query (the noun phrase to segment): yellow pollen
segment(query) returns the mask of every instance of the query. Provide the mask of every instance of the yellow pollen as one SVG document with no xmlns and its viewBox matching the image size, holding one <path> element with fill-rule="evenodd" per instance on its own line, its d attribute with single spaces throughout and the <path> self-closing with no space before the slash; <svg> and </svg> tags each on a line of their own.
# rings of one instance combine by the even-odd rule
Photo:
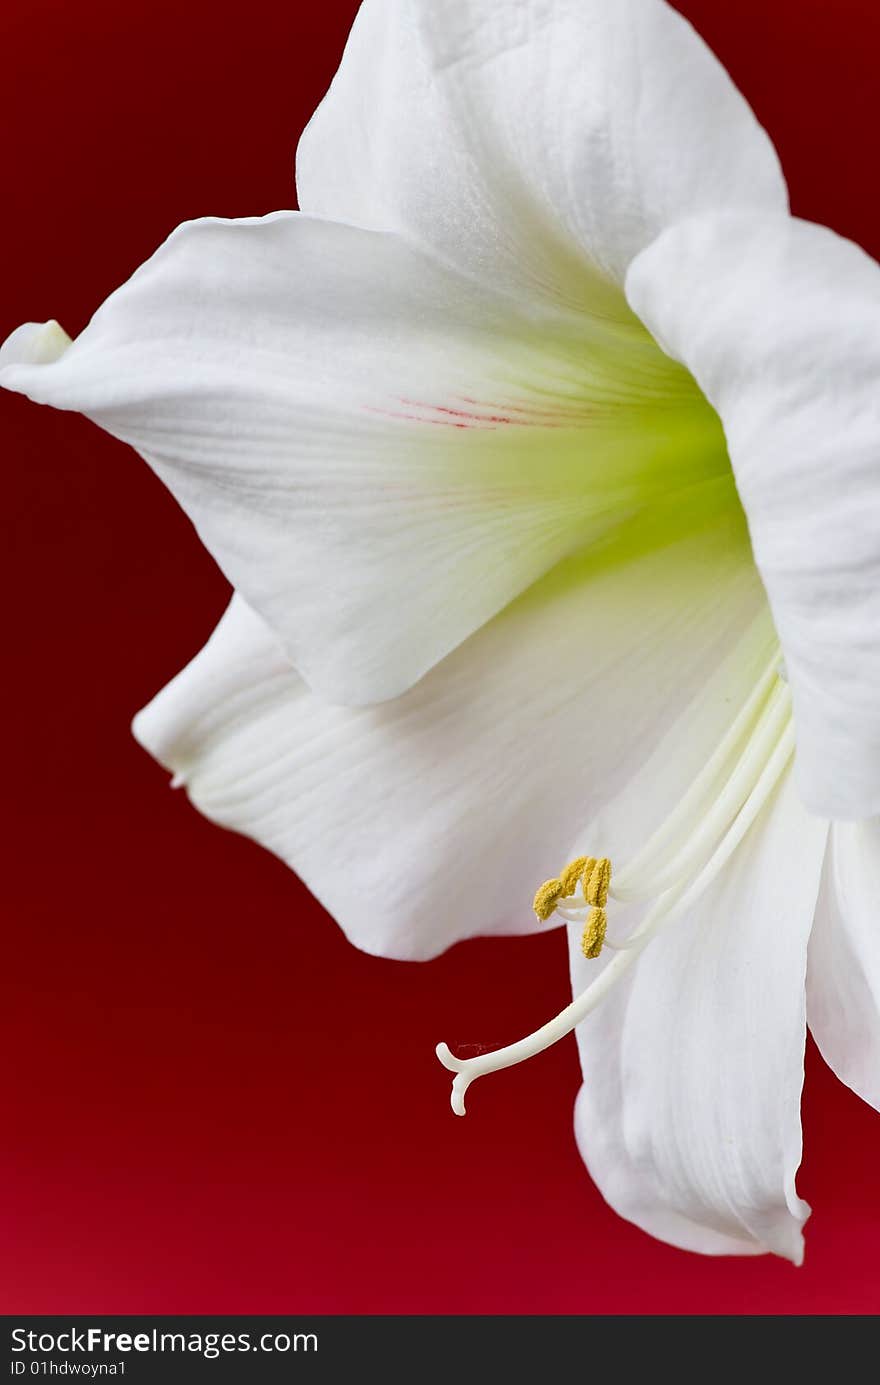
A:
<svg viewBox="0 0 880 1385">
<path fill-rule="evenodd" d="M 549 919 L 554 912 L 559 901 L 563 895 L 564 889 L 562 880 L 555 878 L 544 882 L 535 893 L 533 904 L 533 909 L 539 920 L 545 921 Z"/>
<path fill-rule="evenodd" d="M 579 882 L 592 858 L 578 857 L 567 865 L 560 875 L 559 880 L 562 887 L 562 897 L 567 898 L 575 894 Z"/>
<path fill-rule="evenodd" d="M 607 917 L 605 909 L 601 907 L 593 907 L 587 919 L 582 938 L 582 951 L 585 958 L 589 960 L 598 958 L 602 950 L 605 940 L 607 925 Z"/>
<path fill-rule="evenodd" d="M 589 873 L 584 872 L 584 893 L 587 903 L 602 910 L 607 903 L 608 893 L 611 877 L 611 864 L 609 858 L 601 858 L 593 863 L 592 868 Z"/>
<path fill-rule="evenodd" d="M 536 891 L 533 902 L 533 910 L 540 921 L 548 921 L 565 899 L 571 898 L 582 883 L 584 900 L 591 908 L 585 924 L 582 939 L 583 954 L 588 959 L 595 959 L 600 955 L 605 942 L 607 926 L 606 904 L 608 897 L 612 868 L 609 858 L 577 857 L 560 872 L 560 876 L 545 881 Z M 583 906 L 575 903 L 574 907 L 577 911 Z"/>
</svg>

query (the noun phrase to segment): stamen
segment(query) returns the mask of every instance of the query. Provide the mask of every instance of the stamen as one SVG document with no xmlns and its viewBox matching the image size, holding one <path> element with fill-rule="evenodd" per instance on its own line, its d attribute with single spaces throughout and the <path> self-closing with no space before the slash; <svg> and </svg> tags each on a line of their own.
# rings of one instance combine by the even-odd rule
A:
<svg viewBox="0 0 880 1385">
<path fill-rule="evenodd" d="M 568 864 L 560 874 L 559 880 L 562 886 L 562 897 L 567 898 L 575 894 L 577 887 L 585 873 L 594 863 L 592 858 L 579 857 Z"/>
<path fill-rule="evenodd" d="M 665 837 L 666 860 L 658 878 L 665 882 L 660 896 L 625 942 L 616 945 L 620 950 L 599 976 L 556 1017 L 526 1037 L 497 1051 L 466 1059 L 456 1058 L 444 1042 L 436 1046 L 438 1059 L 454 1076 L 450 1103 L 455 1114 L 465 1115 L 465 1091 L 476 1077 L 517 1064 L 537 1054 L 568 1034 L 607 997 L 659 931 L 672 925 L 702 896 L 732 855 L 775 788 L 794 751 L 794 733 L 787 687 L 778 683 L 775 663 L 733 726 L 721 746 L 678 809 L 639 855 L 638 864 L 654 854 L 656 843 Z M 684 820 L 683 806 L 689 799 L 692 812 L 704 799 L 704 783 L 717 776 L 719 764 L 726 762 L 751 719 L 753 731 L 717 802 L 696 833 L 677 853 L 669 851 L 669 821 L 676 820 L 676 831 Z M 588 878 L 584 878 L 586 902 L 592 904 L 582 943 L 585 957 L 597 957 L 607 939 L 604 902 L 598 903 L 603 884 L 607 898 L 611 862 L 593 859 Z M 551 894 L 541 895 L 550 885 L 557 886 L 553 911 L 581 921 L 575 906 L 558 907 L 563 896 L 561 879 L 543 885 L 534 899 L 537 913 L 539 896 L 546 907 Z M 698 856 L 698 842 L 703 865 L 693 874 Z M 634 873 L 635 861 L 624 878 Z"/>
<path fill-rule="evenodd" d="M 594 907 L 589 914 L 582 937 L 582 951 L 585 958 L 589 960 L 598 958 L 604 945 L 607 928 L 607 917 L 605 909 L 601 907 Z"/>
<path fill-rule="evenodd" d="M 735 757 L 734 768 L 757 730 L 773 705 L 773 695 L 779 686 L 778 671 L 778 655 L 774 654 L 768 662 L 753 691 L 708 761 L 674 810 L 670 813 L 636 856 L 618 875 L 613 894 L 620 899 L 639 898 L 639 893 L 629 893 L 659 863 L 667 862 L 673 854 L 670 847 L 687 841 L 693 821 L 698 818 L 716 801 L 721 787 L 729 783 L 731 758 Z"/>
<path fill-rule="evenodd" d="M 604 908 L 607 902 L 611 875 L 611 863 L 606 857 L 595 861 L 589 876 L 584 872 L 584 896 L 588 904 L 595 907 Z"/>
<path fill-rule="evenodd" d="M 563 895 L 563 885 L 560 879 L 554 878 L 543 883 L 536 892 L 533 902 L 533 909 L 539 920 L 544 921 L 550 918 L 556 909 L 559 900 Z"/>
<path fill-rule="evenodd" d="M 701 813 L 696 830 L 687 837 L 683 846 L 677 853 L 668 853 L 656 874 L 644 876 L 633 885 L 633 867 L 623 873 L 624 885 L 617 882 L 614 892 L 616 898 L 638 900 L 654 896 L 678 882 L 687 880 L 711 851 L 752 791 L 773 748 L 791 722 L 791 694 L 785 686 L 778 685 L 772 692 L 766 707 L 745 750 L 737 762 L 726 784 L 708 808 Z"/>
</svg>

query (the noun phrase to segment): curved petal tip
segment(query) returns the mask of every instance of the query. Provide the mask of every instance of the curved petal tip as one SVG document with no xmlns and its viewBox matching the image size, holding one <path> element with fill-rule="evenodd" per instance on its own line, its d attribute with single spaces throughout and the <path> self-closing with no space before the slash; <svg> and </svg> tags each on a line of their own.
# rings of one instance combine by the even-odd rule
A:
<svg viewBox="0 0 880 1385">
<path fill-rule="evenodd" d="M 71 344 L 72 339 L 55 319 L 42 323 L 26 323 L 16 329 L 0 347 L 0 369 L 10 366 L 50 364 L 60 358 Z"/>
</svg>

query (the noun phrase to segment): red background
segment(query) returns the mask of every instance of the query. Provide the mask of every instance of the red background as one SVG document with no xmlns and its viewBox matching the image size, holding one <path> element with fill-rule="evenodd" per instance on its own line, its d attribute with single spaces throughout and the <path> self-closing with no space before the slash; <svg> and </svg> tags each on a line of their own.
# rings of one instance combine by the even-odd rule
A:
<svg viewBox="0 0 880 1385">
<path fill-rule="evenodd" d="M 866 1313 L 880 1311 L 880 1122 L 810 1054 L 801 1189 L 815 1207 L 802 1271 L 776 1260 L 705 1260 L 662 1246 L 613 1216 L 590 1183 L 574 1150 L 570 1111 L 579 1080 L 573 1042 L 479 1091 L 466 1122 L 453 1119 L 432 1044 L 445 1034 L 502 1042 L 553 1011 L 567 996 L 562 938 L 471 943 L 421 967 L 359 955 L 291 874 L 261 849 L 205 824 L 129 737 L 128 718 L 198 647 L 225 603 L 225 585 L 170 499 L 135 456 L 81 419 L 1 398 L 5 459 L 5 771 L 7 806 L 2 1006 L 3 1130 L 0 1146 L 0 1311 L 211 1312 Z M 180 220 L 204 214 L 254 214 L 291 204 L 295 139 L 333 74 L 356 5 L 351 0 L 223 6 L 216 0 L 7 0 L 1 21 L 5 201 L 0 336 L 23 320 L 57 316 L 72 333 Z M 688 0 L 682 5 L 729 67 L 779 145 L 799 214 L 825 221 L 880 253 L 874 96 L 880 20 L 875 0 Z M 399 1060 L 397 1085 L 377 1095 L 377 1056 L 393 1052 Z"/>
</svg>

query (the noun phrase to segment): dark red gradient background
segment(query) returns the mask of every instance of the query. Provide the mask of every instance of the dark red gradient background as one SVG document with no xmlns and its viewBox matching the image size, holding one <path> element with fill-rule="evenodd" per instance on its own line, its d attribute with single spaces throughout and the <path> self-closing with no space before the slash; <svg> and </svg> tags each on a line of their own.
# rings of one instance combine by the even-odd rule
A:
<svg viewBox="0 0 880 1385">
<path fill-rule="evenodd" d="M 360 956 L 288 871 L 260 849 L 205 824 L 129 737 L 129 717 L 200 645 L 225 603 L 226 587 L 171 500 L 134 455 L 83 420 L 4 396 L 5 583 L 4 772 L 7 801 L 2 1007 L 3 1132 L 0 1141 L 0 1310 L 8 1312 L 869 1313 L 880 1311 L 880 1122 L 810 1054 L 801 1189 L 815 1207 L 802 1271 L 776 1260 L 704 1260 L 655 1243 L 611 1214 L 585 1175 L 571 1139 L 571 1109 L 579 1079 L 572 1042 L 478 1090 L 466 1122 L 449 1114 L 446 1077 L 431 1055 L 435 1040 L 506 1042 L 565 1002 L 568 982 L 562 938 L 473 943 L 421 967 Z M 353 0 L 225 5 L 215 0 L 7 0 L 1 19 L 4 208 L 0 336 L 24 320 L 57 316 L 72 333 L 180 220 L 203 214 L 256 214 L 292 204 L 294 143 L 334 71 L 355 7 Z M 822 220 L 880 253 L 876 102 L 880 15 L 875 0 L 689 0 L 681 5 L 721 55 L 777 141 L 800 214 Z"/>
</svg>

